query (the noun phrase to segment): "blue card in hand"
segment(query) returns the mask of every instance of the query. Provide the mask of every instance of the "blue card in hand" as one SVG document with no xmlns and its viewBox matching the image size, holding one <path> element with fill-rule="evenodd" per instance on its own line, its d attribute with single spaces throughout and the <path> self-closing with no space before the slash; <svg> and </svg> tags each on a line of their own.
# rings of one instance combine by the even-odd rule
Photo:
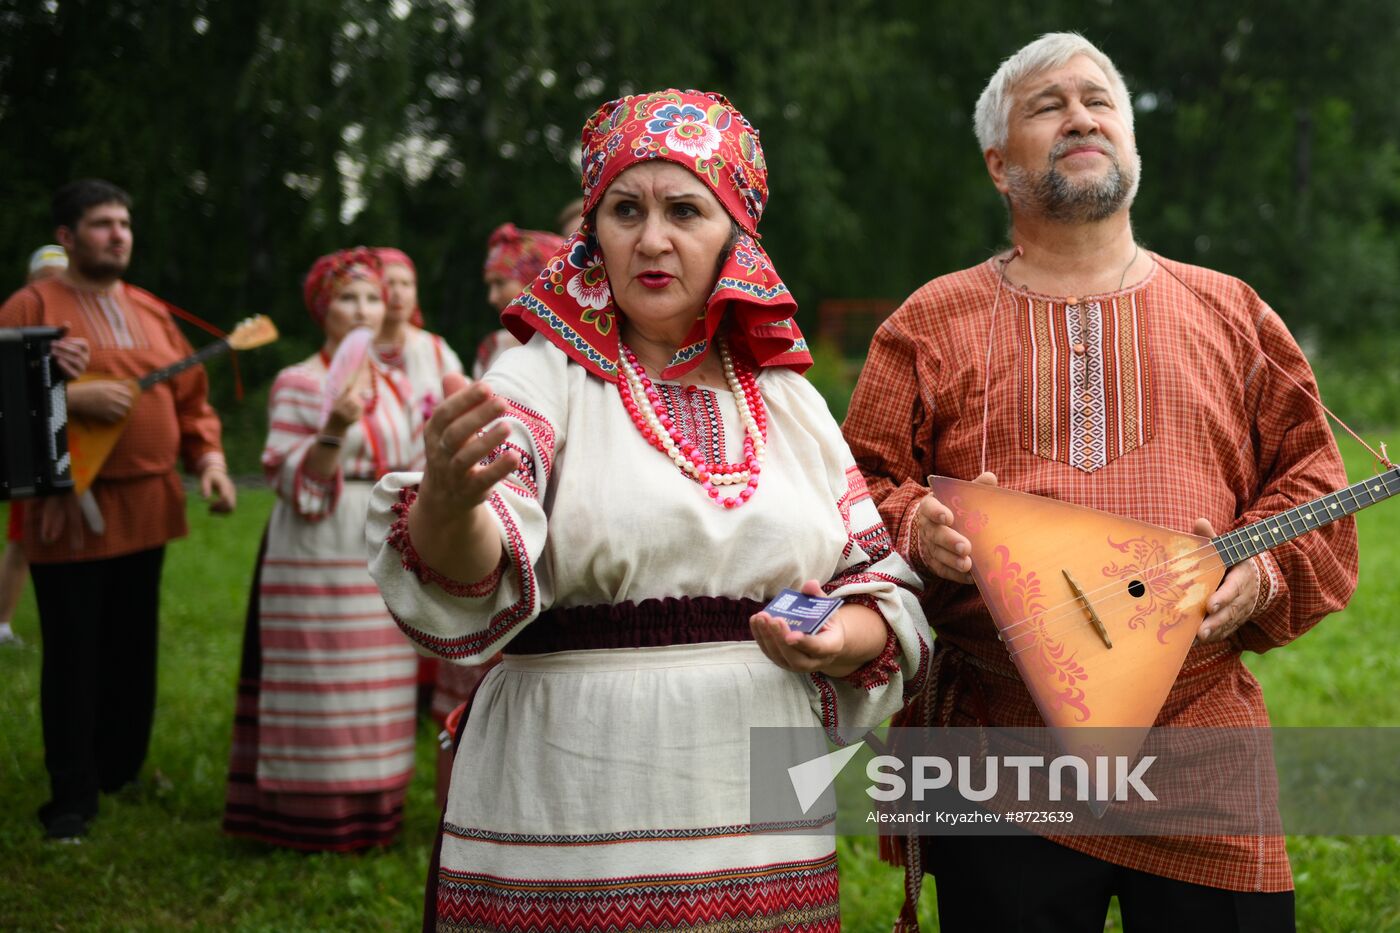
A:
<svg viewBox="0 0 1400 933">
<path fill-rule="evenodd" d="M 770 615 L 786 622 L 792 630 L 812 635 L 821 629 L 835 610 L 843 603 L 842 599 L 835 597 L 818 597 L 808 596 L 791 589 L 784 589 L 763 610 Z"/>
</svg>

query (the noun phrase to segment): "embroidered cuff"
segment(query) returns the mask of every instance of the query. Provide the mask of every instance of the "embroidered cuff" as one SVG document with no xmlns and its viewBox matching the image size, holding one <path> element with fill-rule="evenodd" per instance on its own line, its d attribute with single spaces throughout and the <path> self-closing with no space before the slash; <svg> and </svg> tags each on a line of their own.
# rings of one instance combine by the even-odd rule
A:
<svg viewBox="0 0 1400 933">
<path fill-rule="evenodd" d="M 332 476 L 322 477 L 310 469 L 303 458 L 297 465 L 292 481 L 292 488 L 285 497 L 301 518 L 313 522 L 322 520 L 336 509 L 343 486 L 343 476 L 338 466 Z"/>
<path fill-rule="evenodd" d="M 841 679 L 847 683 L 860 689 L 869 690 L 888 684 L 892 676 L 900 670 L 898 641 L 893 630 L 887 625 L 887 638 L 881 653 L 874 658 Z M 854 597 L 847 601 L 859 601 L 861 597 Z"/>
<path fill-rule="evenodd" d="M 917 515 L 921 498 L 914 500 L 904 514 L 895 544 L 896 550 L 900 550 L 900 543 L 904 544 L 904 556 L 911 569 L 922 576 L 927 577 L 934 576 L 925 563 L 918 532 Z"/>
<path fill-rule="evenodd" d="M 1280 594 L 1282 577 L 1276 561 L 1270 552 L 1265 551 L 1255 556 L 1252 561 L 1258 580 L 1258 586 L 1256 600 L 1248 618 L 1256 618 L 1266 611 Z"/>
<path fill-rule="evenodd" d="M 433 583 L 450 595 L 457 597 L 480 598 L 488 596 L 496 591 L 508 565 L 508 558 L 503 548 L 502 557 L 494 570 L 481 580 L 465 584 L 449 578 L 426 565 L 412 544 L 408 524 L 408 514 L 418 494 L 418 487 L 411 486 L 400 489 L 399 500 L 391 508 L 397 518 L 390 527 L 387 537 L 387 543 L 401 553 L 402 567 L 414 574 L 420 583 Z"/>
</svg>

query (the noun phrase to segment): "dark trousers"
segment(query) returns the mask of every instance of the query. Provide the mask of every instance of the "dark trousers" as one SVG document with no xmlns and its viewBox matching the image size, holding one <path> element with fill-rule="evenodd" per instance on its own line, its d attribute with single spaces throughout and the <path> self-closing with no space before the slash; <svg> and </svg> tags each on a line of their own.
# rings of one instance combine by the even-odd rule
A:
<svg viewBox="0 0 1400 933">
<path fill-rule="evenodd" d="M 113 792 L 137 777 L 147 752 L 155 703 L 159 593 L 164 547 L 111 559 L 32 566 L 42 639 L 41 707 L 46 767 L 49 773 L 52 799 L 40 812 L 45 823 L 64 813 L 96 816 L 99 792 Z"/>
<path fill-rule="evenodd" d="M 949 836 L 924 839 L 924 867 L 936 880 L 940 929 L 947 933 L 994 930 L 1021 933 L 1102 933 L 1111 896 L 1119 898 L 1125 933 L 1275 933 L 1295 931 L 1293 892 L 1243 893 L 1182 882 L 1114 865 L 1031 835 L 1010 836 Z"/>
</svg>

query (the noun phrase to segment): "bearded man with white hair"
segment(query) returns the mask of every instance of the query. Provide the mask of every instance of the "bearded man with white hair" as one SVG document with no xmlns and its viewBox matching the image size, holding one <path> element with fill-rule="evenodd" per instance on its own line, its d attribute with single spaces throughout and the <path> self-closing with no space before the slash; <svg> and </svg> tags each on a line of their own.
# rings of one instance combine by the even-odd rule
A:
<svg viewBox="0 0 1400 933">
<path fill-rule="evenodd" d="M 976 104 L 976 132 L 990 178 L 1009 206 L 1011 248 L 970 269 L 936 278 L 915 292 L 878 330 L 850 407 L 844 433 L 901 553 L 926 579 L 924 609 L 938 636 L 933 677 L 905 711 L 905 725 L 1035 727 L 1045 725 L 972 582 L 970 542 L 951 527 L 953 512 L 926 487 L 929 474 L 980 480 L 1208 537 L 1269 516 L 1347 485 L 1340 456 L 1318 405 L 1303 396 L 1316 391 L 1311 368 L 1282 321 L 1245 282 L 1157 255 L 1135 242 L 1129 214 L 1141 175 L 1128 90 L 1111 60 L 1078 34 L 1045 35 L 1003 62 Z M 967 836 L 912 839 L 903 853 L 913 901 L 923 870 L 935 875 L 942 930 L 1102 930 L 1109 900 L 1117 894 L 1127 929 L 1272 930 L 1293 929 L 1292 879 L 1282 836 L 1265 831 L 1246 836 Z M 1240 657 L 1286 644 L 1347 602 L 1356 584 L 1357 554 L 1354 523 L 1344 519 L 1233 566 L 1207 604 L 1207 613 L 1156 725 L 1261 728 L 1269 723 L 1259 686 Z"/>
</svg>

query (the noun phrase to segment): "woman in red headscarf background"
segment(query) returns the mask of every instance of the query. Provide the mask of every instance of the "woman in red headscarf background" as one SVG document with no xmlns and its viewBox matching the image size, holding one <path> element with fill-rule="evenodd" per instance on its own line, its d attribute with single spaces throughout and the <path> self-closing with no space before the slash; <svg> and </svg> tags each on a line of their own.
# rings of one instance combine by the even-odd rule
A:
<svg viewBox="0 0 1400 933">
<path fill-rule="evenodd" d="M 488 250 L 483 271 L 488 303 L 499 315 L 540 272 L 563 243 L 563 237 L 544 231 L 518 229 L 513 223 L 505 223 L 494 230 L 488 240 Z M 489 334 L 479 343 L 472 373 L 474 379 L 480 379 L 501 354 L 521 343 L 506 329 L 498 329 Z"/>
<path fill-rule="evenodd" d="M 767 196 L 766 167 L 756 131 L 719 95 L 668 90 L 604 104 L 583 128 L 585 222 L 506 310 L 505 323 L 526 345 L 502 356 L 479 384 L 454 387 L 426 428 L 427 471 L 387 476 L 376 488 L 370 512 L 371 570 L 392 612 L 420 649 L 458 660 L 505 656 L 480 686 L 463 727 L 427 906 L 439 929 L 839 929 L 836 855 L 831 834 L 779 835 L 749 821 L 749 729 L 822 725 L 837 740 L 865 731 L 898 709 L 926 675 L 930 636 L 916 602 L 917 579 L 896 554 L 824 400 L 799 374 L 811 362 L 792 316 L 797 308 L 755 236 Z M 846 599 L 822 633 L 800 636 L 759 610 L 785 586 Z M 806 828 L 822 828 L 830 816 L 812 815 Z"/>
<path fill-rule="evenodd" d="M 382 368 L 367 351 L 359 365 L 345 370 L 335 354 L 347 337 L 367 350 L 356 328 L 379 330 L 386 312 L 383 267 L 376 252 L 360 247 L 319 258 L 304 281 L 305 304 L 326 335 L 322 348 L 311 357 L 280 372 L 269 393 L 269 434 L 262 456 L 263 470 L 278 496 L 264 540 L 251 595 L 239 682 L 224 825 L 228 833 L 296 849 L 348 851 L 389 844 L 400 829 L 405 794 L 414 766 L 416 655 L 393 621 L 365 567 L 364 518 L 374 481 L 393 470 L 422 468 L 422 414 L 408 402 L 413 388 L 402 371 Z"/>
</svg>

